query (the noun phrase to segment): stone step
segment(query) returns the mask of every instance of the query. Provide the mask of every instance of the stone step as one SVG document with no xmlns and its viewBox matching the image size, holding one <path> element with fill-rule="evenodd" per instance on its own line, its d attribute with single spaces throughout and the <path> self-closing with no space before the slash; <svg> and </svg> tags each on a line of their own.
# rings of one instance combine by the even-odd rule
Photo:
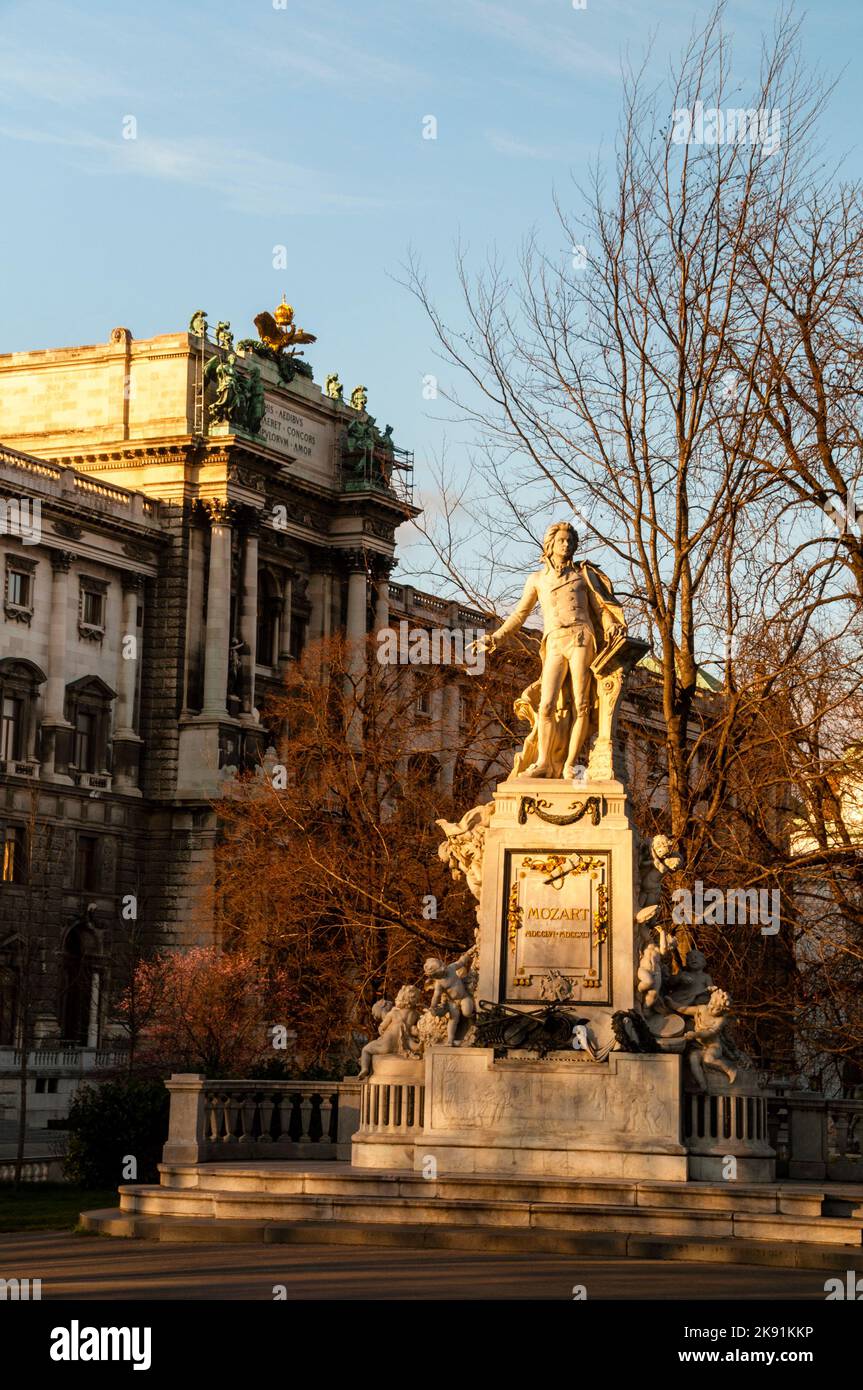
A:
<svg viewBox="0 0 863 1390">
<path fill-rule="evenodd" d="M 141 1215 L 111 1209 L 82 1213 L 81 1229 L 108 1235 L 183 1243 L 236 1243 L 318 1245 L 359 1245 L 410 1249 L 431 1248 L 506 1253 L 558 1253 L 567 1255 L 752 1265 L 823 1270 L 834 1276 L 840 1270 L 863 1271 L 863 1251 L 860 1247 L 740 1238 L 730 1239 L 690 1238 L 652 1234 L 590 1233 L 548 1228 L 520 1229 L 457 1226 L 318 1221 L 273 1221 Z"/>
<path fill-rule="evenodd" d="M 131 1215 L 275 1221 L 392 1224 L 469 1226 L 478 1228 L 549 1229 L 587 1232 L 704 1237 L 710 1239 L 746 1239 L 805 1242 L 845 1246 L 863 1246 L 863 1219 L 777 1211 L 760 1212 L 730 1207 L 697 1208 L 690 1202 L 691 1184 L 681 1184 L 677 1203 L 660 1205 L 583 1201 L 537 1201 L 501 1198 L 493 1186 L 484 1197 L 468 1196 L 463 1189 L 475 1184 L 449 1183 L 458 1195 L 444 1195 L 422 1180 L 405 1195 L 396 1195 L 400 1185 L 392 1182 L 386 1195 L 380 1193 L 381 1182 L 369 1183 L 359 1177 L 348 1191 L 328 1192 L 267 1191 L 262 1189 L 174 1188 L 152 1185 L 133 1185 L 120 1187 L 120 1209 Z"/>
<path fill-rule="evenodd" d="M 826 1216 L 863 1220 L 863 1190 L 838 1189 L 802 1184 L 702 1183 L 615 1179 L 570 1179 L 492 1175 L 441 1176 L 431 1181 L 414 1172 L 352 1169 L 348 1164 L 317 1163 L 294 1169 L 291 1165 L 276 1162 L 247 1164 L 161 1165 L 163 1189 L 205 1192 L 258 1192 L 323 1196 L 355 1196 L 360 1189 L 367 1197 L 399 1196 L 444 1199 L 468 1199 L 643 1207 L 664 1207 L 771 1214 L 776 1213 L 815 1218 Z"/>
</svg>

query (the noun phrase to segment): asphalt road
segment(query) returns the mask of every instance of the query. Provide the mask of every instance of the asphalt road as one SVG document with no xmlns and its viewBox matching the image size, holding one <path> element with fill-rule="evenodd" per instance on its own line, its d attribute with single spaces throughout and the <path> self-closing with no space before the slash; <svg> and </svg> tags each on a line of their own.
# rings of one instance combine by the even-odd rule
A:
<svg viewBox="0 0 863 1390">
<path fill-rule="evenodd" d="M 40 1232 L 0 1235 L 0 1278 L 42 1278 L 42 1300 L 273 1300 L 275 1285 L 285 1285 L 288 1300 L 427 1300 L 432 1299 L 572 1300 L 574 1285 L 584 1285 L 589 1299 L 638 1299 L 642 1298 L 823 1300 L 827 1271 L 561 1256 L 345 1247 L 202 1244 L 186 1245 Z"/>
</svg>

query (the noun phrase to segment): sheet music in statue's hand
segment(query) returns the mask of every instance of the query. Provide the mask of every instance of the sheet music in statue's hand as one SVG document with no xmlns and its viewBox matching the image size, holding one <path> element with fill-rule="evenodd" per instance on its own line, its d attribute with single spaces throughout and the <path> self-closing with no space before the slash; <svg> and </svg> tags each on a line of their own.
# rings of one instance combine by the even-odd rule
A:
<svg viewBox="0 0 863 1390">
<path fill-rule="evenodd" d="M 597 678 L 609 673 L 622 665 L 628 669 L 635 665 L 650 649 L 650 644 L 644 640 L 622 633 L 602 649 L 591 665 L 591 670 Z"/>
</svg>

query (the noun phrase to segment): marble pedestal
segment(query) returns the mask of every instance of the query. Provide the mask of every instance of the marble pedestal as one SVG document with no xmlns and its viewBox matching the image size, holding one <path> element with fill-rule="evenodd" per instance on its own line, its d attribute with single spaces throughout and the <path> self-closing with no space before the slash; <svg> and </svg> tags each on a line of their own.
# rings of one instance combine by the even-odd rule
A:
<svg viewBox="0 0 863 1390">
<path fill-rule="evenodd" d="M 491 1049 L 433 1047 L 426 1053 L 425 1122 L 414 1144 L 414 1169 L 428 1171 L 430 1157 L 440 1172 L 646 1179 L 684 1181 L 687 1177 L 687 1152 L 681 1139 L 680 1057 L 613 1053 L 606 1063 L 594 1063 L 585 1053 L 552 1053 L 542 1062 L 532 1053 L 513 1053 L 497 1059 Z"/>
<path fill-rule="evenodd" d="M 588 1021 L 598 1045 L 611 1041 L 611 1016 L 615 1011 L 631 1009 L 635 1002 L 637 879 L 638 858 L 635 832 L 628 817 L 625 790 L 620 782 L 586 783 L 547 779 L 521 779 L 499 784 L 494 795 L 495 810 L 484 841 L 482 891 L 478 913 L 480 956 L 478 999 L 532 1010 L 549 1001 L 547 976 L 554 969 L 570 991 L 562 1003 Z"/>
</svg>

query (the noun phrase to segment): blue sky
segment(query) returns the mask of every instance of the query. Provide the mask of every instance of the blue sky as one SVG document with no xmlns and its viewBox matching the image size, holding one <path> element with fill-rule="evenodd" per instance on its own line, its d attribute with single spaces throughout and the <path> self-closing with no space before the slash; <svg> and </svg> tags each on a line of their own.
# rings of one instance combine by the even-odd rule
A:
<svg viewBox="0 0 863 1390">
<path fill-rule="evenodd" d="M 0 130 L 2 137 L 0 351 L 101 341 L 120 323 L 139 337 L 184 329 L 194 308 L 231 321 L 238 337 L 253 333 L 252 316 L 287 295 L 301 324 L 319 336 L 309 353 L 318 381 L 335 369 L 348 389 L 362 380 L 378 422 L 393 422 L 397 441 L 416 450 L 420 487 L 428 461 L 447 443 L 451 457 L 465 447 L 465 427 L 450 422 L 448 403 L 423 400 L 422 376 L 446 373 L 435 359 L 431 331 L 414 299 L 396 283 L 411 245 L 423 263 L 433 296 L 449 319 L 459 318 L 453 247 L 460 237 L 478 261 L 492 248 L 509 260 L 526 232 L 536 226 L 551 254 L 569 254 L 550 212 L 555 188 L 570 204 L 591 161 L 613 144 L 620 93 L 619 61 L 626 49 L 636 57 L 653 34 L 657 80 L 710 0 L 588 0 L 584 11 L 563 0 L 288 0 L 164 3 L 31 3 L 0 4 Z M 848 173 L 859 174 L 859 62 L 863 8 L 856 0 L 820 0 L 805 23 L 806 56 L 834 76 L 848 63 L 825 128 L 834 152 L 849 150 Z M 773 0 L 731 0 L 727 16 L 741 79 L 757 64 L 759 37 L 779 9 Z M 273 246 L 287 247 L 287 270 L 273 269 Z M 422 139 L 423 119 L 434 115 L 438 139 Z M 124 118 L 137 121 L 137 139 L 123 139 Z"/>
</svg>

